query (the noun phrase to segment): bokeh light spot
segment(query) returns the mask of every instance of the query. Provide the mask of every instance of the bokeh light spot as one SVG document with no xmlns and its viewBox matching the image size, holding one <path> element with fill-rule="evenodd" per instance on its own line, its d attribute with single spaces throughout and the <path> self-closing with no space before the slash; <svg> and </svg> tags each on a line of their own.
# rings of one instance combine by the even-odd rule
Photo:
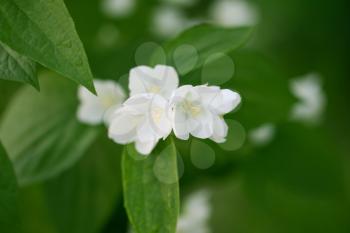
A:
<svg viewBox="0 0 350 233">
<path fill-rule="evenodd" d="M 194 139 L 193 139 L 191 143 L 191 160 L 194 166 L 200 169 L 207 169 L 211 167 L 215 162 L 215 153 L 213 149 L 208 145 L 204 142 Z"/>
<path fill-rule="evenodd" d="M 166 56 L 164 51 L 163 48 L 156 43 L 152 42 L 147 42 L 142 44 L 136 49 L 135 56 L 135 61 L 137 65 L 146 65 L 165 64 L 166 62 Z"/>
<path fill-rule="evenodd" d="M 172 156 L 172 152 L 173 148 L 169 145 L 158 155 L 154 163 L 153 170 L 154 174 L 159 181 L 168 184 L 172 184 L 178 181 L 179 177 L 176 172 L 173 171 L 168 168 L 173 165 L 169 164 L 170 162 L 171 164 L 171 159 L 169 159 L 169 156 Z"/>
<path fill-rule="evenodd" d="M 185 74 L 193 69 L 197 63 L 198 59 L 198 54 L 196 48 L 191 45 L 185 44 L 176 48 L 173 54 L 173 59 L 177 69 L 180 74 Z M 186 59 L 187 63 L 182 63 L 180 62 L 184 60 L 185 57 Z"/>
<path fill-rule="evenodd" d="M 210 56 L 206 60 L 203 66 L 201 75 L 202 81 L 203 84 L 207 83 L 211 85 L 220 85 L 225 83 L 230 80 L 233 76 L 234 72 L 234 63 L 231 57 L 221 53 L 217 53 Z"/>
<path fill-rule="evenodd" d="M 226 120 L 228 127 L 228 134 L 226 140 L 226 142 L 224 143 L 219 144 L 219 146 L 223 149 L 227 151 L 234 151 L 240 149 L 244 143 L 246 138 L 246 132 L 244 128 L 238 121 L 232 120 L 228 119 L 230 120 Z"/>
</svg>

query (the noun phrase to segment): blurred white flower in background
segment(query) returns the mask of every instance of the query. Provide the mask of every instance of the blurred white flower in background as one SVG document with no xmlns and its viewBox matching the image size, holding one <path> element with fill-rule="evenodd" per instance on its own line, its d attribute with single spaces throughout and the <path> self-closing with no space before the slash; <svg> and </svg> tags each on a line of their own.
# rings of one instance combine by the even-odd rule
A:
<svg viewBox="0 0 350 233">
<path fill-rule="evenodd" d="M 209 224 L 209 220 L 211 212 L 210 199 L 210 192 L 207 190 L 200 190 L 187 197 L 184 202 L 183 210 L 178 220 L 177 229 L 176 233 L 209 233 L 210 231 Z"/>
<path fill-rule="evenodd" d="M 249 137 L 252 143 L 258 146 L 262 146 L 267 144 L 271 142 L 273 140 L 275 133 L 276 129 L 275 125 L 274 125 L 270 123 L 266 123 L 254 129 L 249 132 Z"/>
<path fill-rule="evenodd" d="M 171 133 L 171 124 L 167 116 L 168 106 L 168 101 L 160 95 L 154 94 L 139 94 L 132 96 L 124 102 L 122 107 L 115 111 L 109 129 L 109 137 L 116 142 L 120 144 L 124 144 L 135 143 L 136 150 L 140 153 L 146 155 L 150 154 L 153 149 L 161 138 L 165 139 Z"/>
<path fill-rule="evenodd" d="M 179 84 L 179 80 L 178 75 L 176 71 L 173 67 L 169 66 L 162 65 L 158 65 L 153 68 L 146 66 L 139 66 L 131 69 L 129 79 L 129 83 L 130 95 L 132 96 L 136 94 L 144 93 L 148 93 L 159 94 L 165 98 L 169 99 L 173 91 L 177 88 Z"/>
<path fill-rule="evenodd" d="M 292 120 L 302 121 L 308 123 L 313 124 L 317 123 L 321 120 L 325 107 L 326 101 L 326 97 L 324 92 L 322 88 L 321 79 L 319 75 L 315 73 L 311 73 L 301 77 L 291 80 L 290 85 L 291 92 L 298 98 L 299 98 L 299 102 L 295 104 L 292 110 L 291 116 Z"/>
<path fill-rule="evenodd" d="M 109 80 L 94 80 L 94 84 L 97 92 L 97 96 L 94 95 L 85 88 L 80 86 L 78 90 L 78 96 L 80 103 L 78 109 L 77 116 L 78 120 L 84 123 L 92 125 L 96 125 L 103 122 L 108 125 L 112 114 L 117 108 L 119 108 L 125 99 L 125 94 L 123 90 L 119 84 L 113 81 Z"/>
<path fill-rule="evenodd" d="M 101 8 L 103 13 L 110 17 L 116 18 L 120 18 L 129 16 L 133 11 L 136 5 L 136 4 L 135 0 L 102 0 L 101 4 Z"/>
<path fill-rule="evenodd" d="M 174 132 L 177 138 L 184 140 L 188 139 L 190 134 L 196 137 L 203 139 L 209 138 L 218 143 L 224 142 L 228 131 L 228 127 L 223 118 L 223 115 L 235 109 L 239 105 L 241 98 L 239 94 L 230 90 L 226 89 L 221 90 L 218 86 L 209 86 L 203 85 L 194 87 L 190 85 L 183 85 L 174 92 L 170 101 L 170 106 L 171 110 L 170 115 Z"/>
<path fill-rule="evenodd" d="M 219 0 L 214 2 L 210 9 L 210 16 L 212 21 L 217 24 L 223 26 L 229 27 L 244 26 L 248 26 L 255 25 L 258 21 L 258 12 L 255 6 L 248 2 L 244 0 Z"/>
<path fill-rule="evenodd" d="M 189 21 L 182 10 L 176 7 L 172 6 L 161 6 L 159 7 L 158 7 L 154 10 L 153 17 L 151 25 L 151 29 L 154 34 L 162 38 L 169 38 L 175 36 L 186 28 L 187 28 L 190 23 Z"/>
</svg>

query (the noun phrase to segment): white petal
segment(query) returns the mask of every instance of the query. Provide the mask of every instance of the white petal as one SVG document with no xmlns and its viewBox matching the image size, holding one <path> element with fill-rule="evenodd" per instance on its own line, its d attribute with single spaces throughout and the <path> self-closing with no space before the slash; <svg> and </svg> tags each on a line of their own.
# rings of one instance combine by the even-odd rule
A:
<svg viewBox="0 0 350 233">
<path fill-rule="evenodd" d="M 172 123 L 175 136 L 180 139 L 184 140 L 188 140 L 189 136 L 190 130 L 188 127 L 187 120 L 187 116 L 185 112 L 184 113 L 180 107 L 174 107 L 173 118 Z"/>
<path fill-rule="evenodd" d="M 153 97 L 153 94 L 144 93 L 142 94 L 137 94 L 133 96 L 132 96 L 124 102 L 123 106 L 127 106 L 128 108 L 133 110 L 135 113 L 142 114 L 148 113 L 150 109 L 150 104 Z"/>
<path fill-rule="evenodd" d="M 111 107 L 105 111 L 103 116 L 103 120 L 106 126 L 110 125 L 110 124 L 112 120 L 115 116 L 115 112 L 120 108 L 120 105 L 115 105 Z"/>
<path fill-rule="evenodd" d="M 142 124 L 149 124 L 149 128 L 152 132 L 156 133 L 159 138 L 163 137 L 164 138 L 170 134 L 171 130 L 171 123 L 168 116 L 168 111 L 169 105 L 167 100 L 159 95 L 153 94 L 149 94 L 138 94 L 131 97 L 124 103 L 124 107 L 128 107 L 136 114 L 145 116 L 146 121 Z"/>
<path fill-rule="evenodd" d="M 99 124 L 103 121 L 104 109 L 98 102 L 94 101 L 93 102 L 81 104 L 78 108 L 77 117 L 80 122 L 86 123 L 91 125 L 95 125 Z"/>
<path fill-rule="evenodd" d="M 219 104 L 218 110 L 220 114 L 225 114 L 232 111 L 233 110 L 240 104 L 241 100 L 241 98 L 239 94 L 230 90 L 226 89 L 222 90 L 221 89 L 222 102 L 220 106 Z"/>
<path fill-rule="evenodd" d="M 220 88 L 216 86 L 209 86 L 203 85 L 201 86 L 196 86 L 195 89 L 201 97 L 202 99 L 203 105 L 209 106 L 216 114 L 222 115 L 227 113 L 231 111 L 238 106 L 241 100 L 241 98 L 239 94 L 228 89 L 226 89 L 220 90 Z"/>
<path fill-rule="evenodd" d="M 152 141 L 142 142 L 138 140 L 135 143 L 136 150 L 141 154 L 145 155 L 149 155 L 155 147 L 158 141 L 159 140 Z"/>
<path fill-rule="evenodd" d="M 150 93 L 157 94 L 161 95 L 166 98 L 170 98 L 171 94 L 177 87 L 179 82 L 177 73 L 173 67 L 162 65 L 158 65 L 154 68 L 143 66 L 139 66 L 134 68 L 130 71 L 129 84 L 130 94 L 131 96 L 142 93 Z"/>
<path fill-rule="evenodd" d="M 98 124 L 103 122 L 104 120 L 108 122 L 109 108 L 113 106 L 115 109 L 121 105 L 125 98 L 125 94 L 119 84 L 113 81 L 108 80 L 104 81 L 100 80 L 94 80 L 94 84 L 96 88 L 97 96 L 96 96 L 91 93 L 83 87 L 78 88 L 78 97 L 80 101 L 80 106 L 78 107 L 78 111 L 77 115 L 79 120 L 86 123 L 91 124 Z M 107 113 L 107 118 L 104 117 Z"/>
<path fill-rule="evenodd" d="M 197 127 L 190 132 L 192 135 L 198 138 L 205 139 L 210 137 L 213 133 L 213 116 L 211 112 L 210 114 L 210 111 L 206 109 L 203 109 L 201 114 L 197 117 L 195 119 L 198 123 Z"/>
<path fill-rule="evenodd" d="M 104 106 L 105 110 L 106 110 L 110 107 L 117 105 L 121 105 L 122 103 L 125 99 L 125 94 L 123 90 L 119 84 L 113 81 L 109 80 L 94 80 L 94 85 L 95 85 L 98 98 L 102 106 Z"/>
<path fill-rule="evenodd" d="M 179 79 L 176 71 L 173 67 L 169 66 L 161 65 L 157 65 L 155 68 L 155 72 L 157 76 L 160 76 L 162 81 L 161 86 L 161 90 L 160 94 L 164 97 L 168 99 L 169 99 L 173 91 L 178 87 L 179 83 Z"/>
<path fill-rule="evenodd" d="M 129 82 L 130 96 L 131 96 L 142 93 L 147 93 L 148 86 L 153 84 L 152 83 L 155 81 L 152 76 L 153 76 L 153 72 L 152 68 L 145 66 L 139 66 L 132 69 L 131 70 L 129 76 Z"/>
<path fill-rule="evenodd" d="M 168 111 L 169 113 L 169 104 L 167 100 L 161 96 L 159 95 L 154 95 L 152 99 L 150 109 L 151 107 L 149 119 L 152 127 L 152 128 L 158 135 L 160 137 L 166 138 L 171 132 L 171 122 L 169 118 Z"/>
<path fill-rule="evenodd" d="M 213 121 L 213 134 L 211 137 L 212 140 L 218 143 L 223 143 L 226 141 L 226 137 L 228 132 L 228 127 L 226 123 L 222 117 L 218 116 L 214 116 Z"/>
<path fill-rule="evenodd" d="M 108 134 L 111 139 L 120 144 L 126 144 L 130 143 L 134 141 L 136 137 L 136 131 L 140 121 L 143 120 L 138 116 L 137 116 L 127 113 L 123 113 L 123 110 L 119 110 L 120 114 L 119 114 L 114 118 L 112 120 L 110 124 Z"/>
<path fill-rule="evenodd" d="M 180 87 L 173 92 L 170 100 L 170 104 L 172 105 L 177 103 L 178 102 L 182 101 L 188 94 L 188 93 L 192 93 L 193 95 L 197 95 L 195 91 L 193 86 L 191 85 L 184 85 Z"/>
<path fill-rule="evenodd" d="M 78 91 L 78 97 L 81 103 L 96 101 L 97 103 L 98 99 L 97 96 L 94 95 L 84 87 L 83 86 L 79 86 Z"/>
<path fill-rule="evenodd" d="M 139 127 L 137 130 L 137 140 L 140 142 L 145 142 L 154 141 L 158 139 L 157 135 L 153 129 L 150 123 L 145 120 Z"/>
<path fill-rule="evenodd" d="M 173 94 L 170 101 L 171 109 L 172 114 L 171 115 L 174 132 L 177 137 L 184 140 L 188 139 L 190 133 L 196 136 L 208 138 L 211 135 L 207 135 L 211 131 L 207 121 L 206 116 L 201 116 L 204 114 L 209 114 L 209 112 L 206 112 L 201 105 L 201 98 L 198 94 L 194 87 L 190 85 L 185 85 L 177 89 Z"/>
</svg>

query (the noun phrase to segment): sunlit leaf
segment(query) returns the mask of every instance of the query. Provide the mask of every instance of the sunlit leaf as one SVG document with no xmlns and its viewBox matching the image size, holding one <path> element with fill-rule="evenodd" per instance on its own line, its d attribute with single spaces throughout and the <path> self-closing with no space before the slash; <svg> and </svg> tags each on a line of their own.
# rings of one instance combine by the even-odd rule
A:
<svg viewBox="0 0 350 233">
<path fill-rule="evenodd" d="M 76 32 L 74 24 L 64 4 L 63 0 L 49 0 L 45 1 L 29 0 L 0 0 L 0 40 L 19 53 L 24 55 L 45 66 L 87 87 L 89 90 L 94 91 L 92 80 L 92 76 L 83 46 Z"/>
</svg>

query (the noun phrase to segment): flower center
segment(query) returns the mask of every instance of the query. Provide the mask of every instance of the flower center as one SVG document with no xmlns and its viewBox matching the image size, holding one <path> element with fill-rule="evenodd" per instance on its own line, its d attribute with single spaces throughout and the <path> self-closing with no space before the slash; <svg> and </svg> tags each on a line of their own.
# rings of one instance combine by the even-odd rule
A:
<svg viewBox="0 0 350 233">
<path fill-rule="evenodd" d="M 152 118 L 153 119 L 155 123 L 159 124 L 161 120 L 163 113 L 164 115 L 164 110 L 162 108 L 158 107 L 154 107 L 151 112 Z"/>
<path fill-rule="evenodd" d="M 160 89 L 161 90 L 159 86 L 154 85 L 148 88 L 148 92 L 155 93 L 156 94 L 160 93 Z"/>
<path fill-rule="evenodd" d="M 193 117 L 197 117 L 201 113 L 202 109 L 200 105 L 188 100 L 184 100 L 181 105 L 185 112 L 189 114 Z"/>
<path fill-rule="evenodd" d="M 107 109 L 108 108 L 112 106 L 116 103 L 115 99 L 111 96 L 101 96 L 100 99 L 100 101 L 103 107 Z"/>
</svg>

